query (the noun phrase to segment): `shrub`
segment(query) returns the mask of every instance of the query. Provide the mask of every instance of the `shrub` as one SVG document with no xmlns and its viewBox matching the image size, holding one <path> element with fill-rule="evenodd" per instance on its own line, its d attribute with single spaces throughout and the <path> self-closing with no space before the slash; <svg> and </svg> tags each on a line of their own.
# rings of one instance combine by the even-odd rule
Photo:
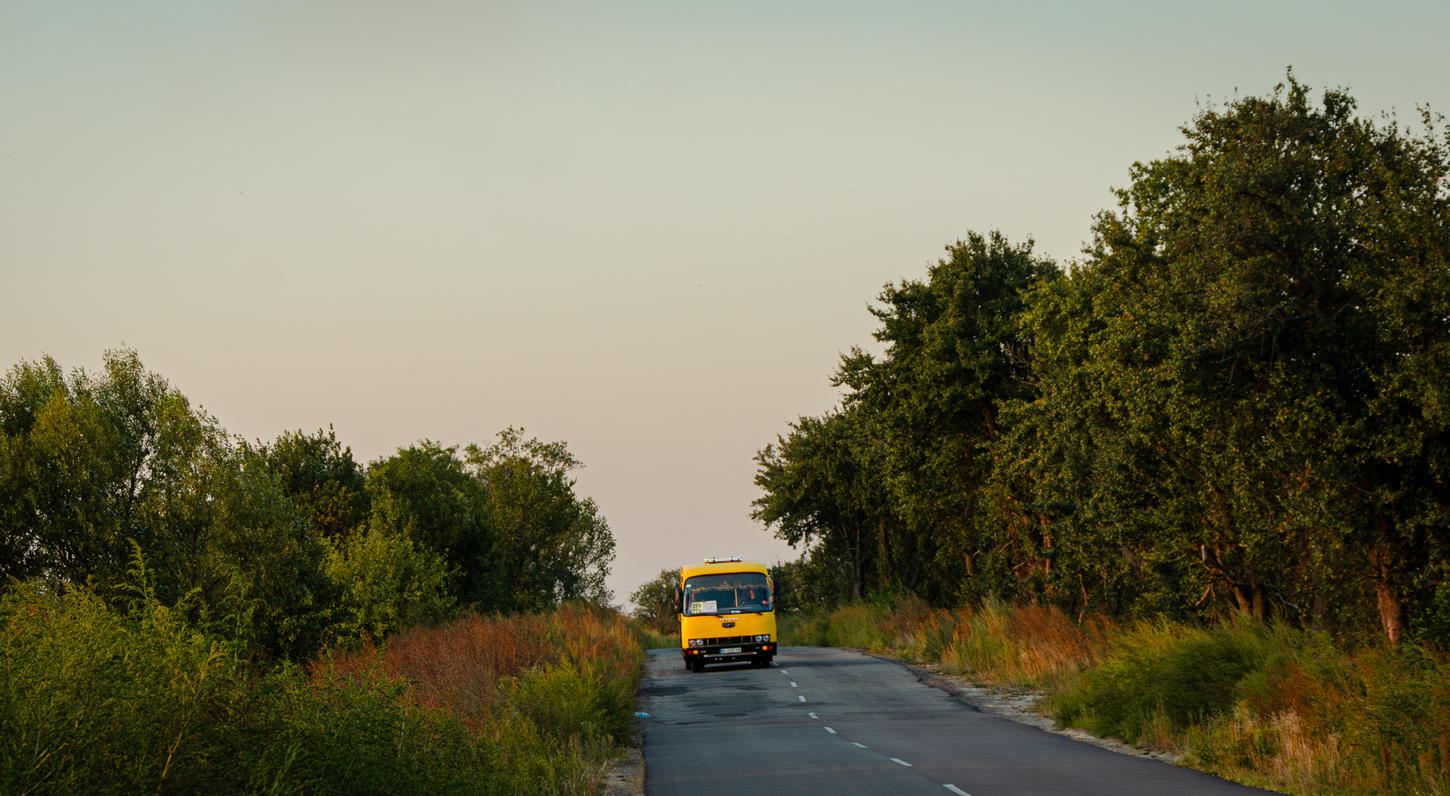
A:
<svg viewBox="0 0 1450 796">
<path fill-rule="evenodd" d="M 81 587 L 61 594 L 39 583 L 15 585 L 0 597 L 0 793 L 293 793 L 590 794 L 600 780 L 604 755 L 632 732 L 631 709 L 643 658 L 631 626 L 621 617 L 600 609 L 570 607 L 545 615 L 502 618 L 465 617 L 446 628 L 416 627 L 381 651 L 370 642 L 325 654 L 305 668 L 285 663 L 265 671 L 247 664 L 239 642 L 224 640 L 185 620 L 189 606 L 165 607 L 144 587 L 126 612 Z"/>
<path fill-rule="evenodd" d="M 0 779 L 0 792 L 129 793 L 183 786 L 193 769 L 208 763 L 215 706 L 227 704 L 237 688 L 239 663 L 224 644 L 194 631 L 173 611 L 150 600 L 142 603 L 132 619 L 122 618 L 91 591 L 78 588 L 62 596 L 37 582 L 14 586 L 0 601 Z"/>
<path fill-rule="evenodd" d="M 326 540 L 327 550 L 325 569 L 337 592 L 334 613 L 333 634 L 342 643 L 355 643 L 366 637 L 381 638 L 390 633 L 416 624 L 437 622 L 453 612 L 453 602 L 448 590 L 450 574 L 442 557 L 404 535 L 390 533 L 378 524 L 370 524 L 364 532 L 357 533 L 344 540 Z"/>
<path fill-rule="evenodd" d="M 877 622 L 881 612 L 866 604 L 854 604 L 842 607 L 831 613 L 828 627 L 826 631 L 826 640 L 829 646 L 870 649 L 880 649 L 886 646 L 887 638 Z"/>
<path fill-rule="evenodd" d="M 777 629 L 780 646 L 828 646 L 827 632 L 830 624 L 829 614 L 801 611 L 777 613 Z"/>
</svg>

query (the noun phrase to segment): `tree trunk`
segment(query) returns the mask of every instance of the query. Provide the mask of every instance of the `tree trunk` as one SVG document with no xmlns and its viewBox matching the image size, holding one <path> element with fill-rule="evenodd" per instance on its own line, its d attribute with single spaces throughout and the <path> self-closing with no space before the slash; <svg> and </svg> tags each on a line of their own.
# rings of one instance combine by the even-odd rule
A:
<svg viewBox="0 0 1450 796">
<path fill-rule="evenodd" d="M 1247 614 L 1260 621 L 1267 621 L 1268 613 L 1267 590 L 1256 584 L 1234 583 L 1232 589 L 1232 593 L 1236 609 L 1242 613 Z"/>
<path fill-rule="evenodd" d="M 1398 594 L 1398 590 L 1388 578 L 1377 578 L 1376 586 L 1378 607 L 1384 631 L 1391 645 L 1398 646 L 1404 629 L 1406 625 L 1406 613 L 1405 608 Z"/>
<path fill-rule="evenodd" d="M 1383 543 L 1370 552 L 1370 559 L 1376 587 L 1377 605 L 1385 634 L 1391 645 L 1398 646 L 1407 623 L 1406 609 L 1395 583 L 1396 560 Z"/>
</svg>

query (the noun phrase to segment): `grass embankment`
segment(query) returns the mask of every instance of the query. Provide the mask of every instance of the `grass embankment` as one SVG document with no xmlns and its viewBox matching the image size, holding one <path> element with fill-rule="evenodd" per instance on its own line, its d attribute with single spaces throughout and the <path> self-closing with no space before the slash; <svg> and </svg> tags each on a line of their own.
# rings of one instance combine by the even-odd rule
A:
<svg viewBox="0 0 1450 796">
<path fill-rule="evenodd" d="M 368 793 L 581 794 L 596 792 L 607 755 L 631 733 L 630 716 L 643 658 L 634 627 L 615 613 L 571 606 L 543 615 L 496 618 L 468 616 L 435 628 L 418 628 L 390 639 L 382 652 L 371 648 L 328 654 L 306 666 L 285 665 L 263 668 L 240 658 L 239 646 L 187 622 L 180 613 L 144 597 L 124 616 L 82 589 L 60 598 L 33 584 L 13 586 L 0 600 L 0 793 L 364 794 Z"/>
<path fill-rule="evenodd" d="M 826 615 L 781 617 L 781 643 L 861 647 L 939 666 L 943 670 L 985 684 L 1036 689 L 1046 695 L 1041 707 L 1060 723 L 1178 755 L 1183 764 L 1231 779 L 1293 794 L 1439 794 L 1450 792 L 1450 656 L 1411 645 L 1395 651 L 1372 645 L 1352 652 L 1338 648 L 1323 634 L 1243 621 L 1201 628 L 1159 621 L 1120 623 L 1104 617 L 1071 618 L 1054 608 L 989 603 L 976 610 L 935 611 L 918 601 L 904 599 L 891 608 L 853 604 Z"/>
</svg>

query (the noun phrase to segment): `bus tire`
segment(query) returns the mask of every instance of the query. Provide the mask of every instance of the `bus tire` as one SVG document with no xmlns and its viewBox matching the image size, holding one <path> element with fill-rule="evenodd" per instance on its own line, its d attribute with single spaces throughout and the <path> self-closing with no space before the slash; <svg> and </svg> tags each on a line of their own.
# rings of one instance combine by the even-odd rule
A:
<svg viewBox="0 0 1450 796">
<path fill-rule="evenodd" d="M 704 663 L 703 659 L 697 658 L 690 662 L 691 671 L 694 673 L 702 673 L 704 668 Z"/>
</svg>

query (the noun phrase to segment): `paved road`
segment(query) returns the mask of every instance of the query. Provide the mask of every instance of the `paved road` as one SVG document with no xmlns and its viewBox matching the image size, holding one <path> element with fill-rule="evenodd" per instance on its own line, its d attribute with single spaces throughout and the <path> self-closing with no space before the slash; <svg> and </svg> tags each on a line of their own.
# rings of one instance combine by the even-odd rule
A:
<svg viewBox="0 0 1450 796">
<path fill-rule="evenodd" d="M 1125 756 L 977 711 L 918 681 L 905 667 L 835 648 L 783 648 L 771 669 L 752 669 L 746 665 L 709 667 L 701 674 L 689 673 L 675 650 L 651 650 L 642 693 L 647 720 L 643 745 L 646 796 L 733 794 L 768 796 L 776 794 L 869 794 L 1003 796 L 1038 794 L 1085 796 L 1126 796 L 1151 794 L 1244 796 L 1262 792 L 1155 760 Z"/>
</svg>

